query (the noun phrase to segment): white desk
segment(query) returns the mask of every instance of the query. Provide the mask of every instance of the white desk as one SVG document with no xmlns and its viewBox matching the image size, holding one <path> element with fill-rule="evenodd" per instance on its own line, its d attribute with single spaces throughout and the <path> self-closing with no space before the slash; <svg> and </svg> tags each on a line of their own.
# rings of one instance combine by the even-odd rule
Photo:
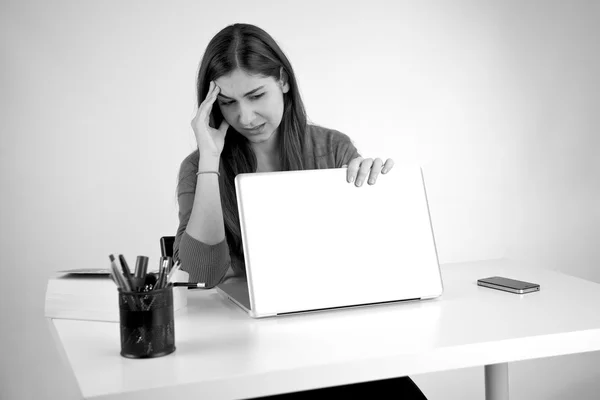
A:
<svg viewBox="0 0 600 400">
<path fill-rule="evenodd" d="M 508 399 L 507 362 L 600 350 L 600 285 L 556 272 L 493 261 L 442 265 L 445 293 L 437 300 L 341 310 L 256 320 L 250 318 L 234 304 L 223 299 L 213 289 L 190 292 L 187 309 L 176 315 L 175 328 L 177 350 L 170 355 L 155 359 L 131 360 L 120 356 L 119 325 L 115 323 L 63 320 L 51 320 L 51 329 L 67 362 L 71 367 L 85 399 L 155 399 L 185 397 L 219 399 L 245 398 L 467 367 L 485 365 L 487 399 Z M 477 278 L 500 275 L 541 284 L 541 292 L 519 295 L 476 286 Z"/>
</svg>

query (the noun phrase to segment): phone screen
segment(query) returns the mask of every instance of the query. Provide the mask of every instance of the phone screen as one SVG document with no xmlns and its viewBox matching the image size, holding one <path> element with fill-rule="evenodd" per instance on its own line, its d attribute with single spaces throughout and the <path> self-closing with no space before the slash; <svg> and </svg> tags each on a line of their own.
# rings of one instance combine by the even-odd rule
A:
<svg viewBox="0 0 600 400">
<path fill-rule="evenodd" d="M 502 277 L 492 277 L 488 278 L 482 279 L 480 281 L 489 283 L 510 288 L 513 288 L 518 290 L 522 290 L 530 288 L 540 286 L 534 283 L 533 283 L 516 280 Z"/>
</svg>

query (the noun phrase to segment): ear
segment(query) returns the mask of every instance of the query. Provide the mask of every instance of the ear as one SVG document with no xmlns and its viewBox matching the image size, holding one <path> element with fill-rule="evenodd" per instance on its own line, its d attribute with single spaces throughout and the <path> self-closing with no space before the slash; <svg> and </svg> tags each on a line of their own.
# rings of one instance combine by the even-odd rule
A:
<svg viewBox="0 0 600 400">
<path fill-rule="evenodd" d="M 278 82 L 278 83 L 281 88 L 283 93 L 287 93 L 289 90 L 289 78 L 283 67 L 280 67 L 280 78 Z"/>
</svg>

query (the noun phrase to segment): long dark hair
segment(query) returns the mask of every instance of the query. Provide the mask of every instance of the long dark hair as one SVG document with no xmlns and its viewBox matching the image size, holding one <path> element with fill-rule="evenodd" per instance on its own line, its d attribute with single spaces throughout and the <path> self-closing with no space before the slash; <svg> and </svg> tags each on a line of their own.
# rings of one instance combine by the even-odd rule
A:
<svg viewBox="0 0 600 400">
<path fill-rule="evenodd" d="M 216 34 L 209 43 L 201 61 L 197 81 L 197 94 L 198 106 L 206 98 L 210 82 L 230 73 L 239 68 L 246 73 L 282 79 L 281 70 L 286 75 L 289 85 L 289 91 L 284 94 L 284 108 L 278 136 L 282 170 L 298 170 L 305 169 L 308 158 L 306 131 L 307 125 L 307 117 L 292 67 L 288 59 L 273 38 L 263 30 L 253 25 L 237 23 L 226 27 Z M 220 175 L 219 181 L 226 236 L 230 248 L 243 259 L 243 251 L 234 179 L 240 173 L 256 172 L 257 159 L 247 139 L 230 127 L 226 136 L 219 167 Z M 216 103 L 212 109 L 210 123 L 212 127 L 219 127 L 224 117 Z"/>
</svg>

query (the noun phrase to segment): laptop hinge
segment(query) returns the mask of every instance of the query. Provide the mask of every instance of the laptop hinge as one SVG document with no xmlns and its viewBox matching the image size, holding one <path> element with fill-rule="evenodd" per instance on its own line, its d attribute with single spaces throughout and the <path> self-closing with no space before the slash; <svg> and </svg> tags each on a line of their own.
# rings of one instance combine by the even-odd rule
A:
<svg viewBox="0 0 600 400">
<path fill-rule="evenodd" d="M 421 298 L 409 298 L 411 299 L 398 300 L 386 301 L 382 302 L 366 303 L 353 305 L 339 306 L 324 308 L 296 311 L 277 313 L 276 315 L 282 316 L 284 315 L 299 314 L 317 312 L 322 311 L 333 310 L 337 310 L 341 309 L 362 307 L 369 306 L 387 304 L 400 303 L 412 301 L 421 300 Z"/>
</svg>

